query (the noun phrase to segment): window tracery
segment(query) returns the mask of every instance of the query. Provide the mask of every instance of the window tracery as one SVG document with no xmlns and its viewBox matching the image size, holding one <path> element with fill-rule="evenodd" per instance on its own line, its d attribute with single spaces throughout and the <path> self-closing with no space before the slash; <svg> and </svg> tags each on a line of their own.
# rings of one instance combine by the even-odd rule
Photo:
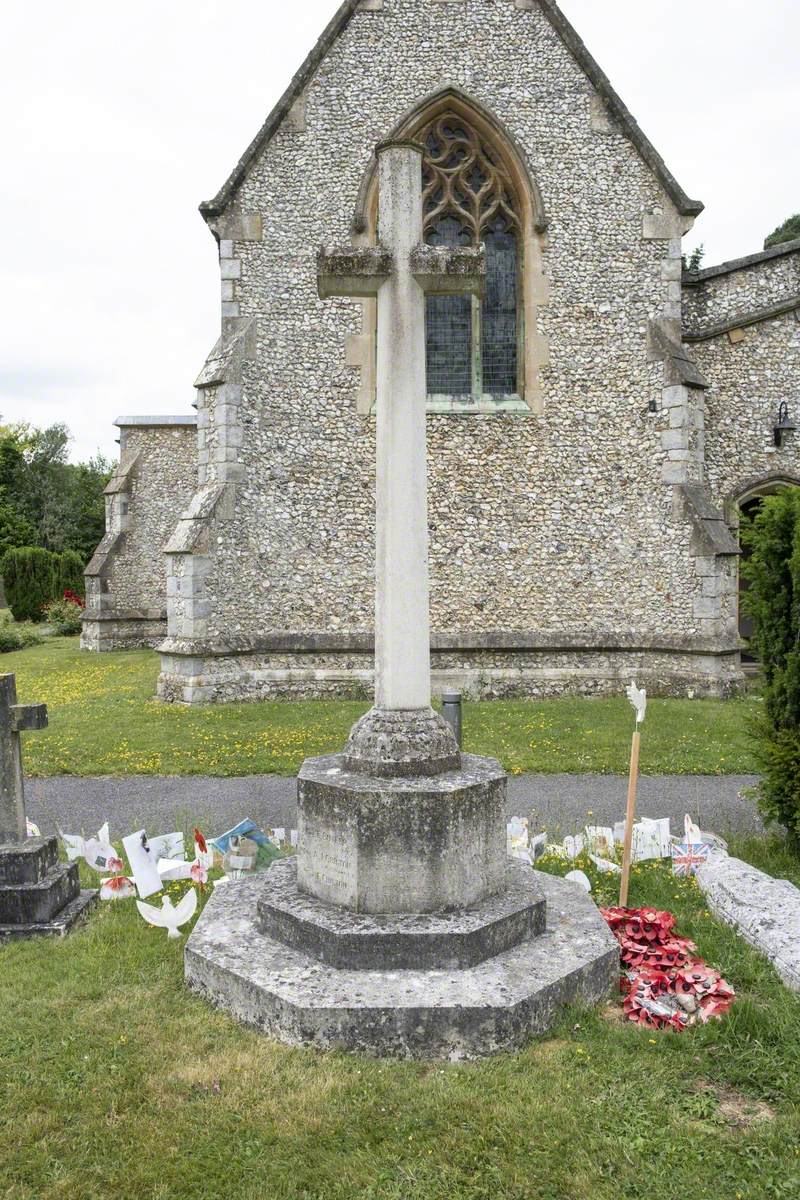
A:
<svg viewBox="0 0 800 1200">
<path fill-rule="evenodd" d="M 476 399 L 485 394 L 499 396 L 517 393 L 519 323 L 518 318 L 519 267 L 518 236 L 521 228 L 513 182 L 500 159 L 461 116 L 452 110 L 438 114 L 418 136 L 426 148 L 423 160 L 423 224 L 425 239 L 432 244 L 485 244 L 487 261 L 486 291 L 483 302 L 460 296 L 432 296 L 426 302 L 426 356 L 429 394 L 470 395 Z"/>
</svg>

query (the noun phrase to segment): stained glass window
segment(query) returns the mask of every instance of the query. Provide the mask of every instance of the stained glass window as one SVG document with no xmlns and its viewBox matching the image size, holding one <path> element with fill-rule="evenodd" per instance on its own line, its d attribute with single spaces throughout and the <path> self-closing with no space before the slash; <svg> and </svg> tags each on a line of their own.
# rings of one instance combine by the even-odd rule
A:
<svg viewBox="0 0 800 1200">
<path fill-rule="evenodd" d="M 512 395 L 517 389 L 518 291 L 519 268 L 517 238 L 519 227 L 512 182 L 501 162 L 462 118 L 451 112 L 439 115 L 421 135 L 426 151 L 423 161 L 423 207 L 425 238 L 429 244 L 486 244 L 487 275 L 483 303 L 468 297 L 428 297 L 426 304 L 427 391 L 431 394 L 466 395 Z"/>
</svg>

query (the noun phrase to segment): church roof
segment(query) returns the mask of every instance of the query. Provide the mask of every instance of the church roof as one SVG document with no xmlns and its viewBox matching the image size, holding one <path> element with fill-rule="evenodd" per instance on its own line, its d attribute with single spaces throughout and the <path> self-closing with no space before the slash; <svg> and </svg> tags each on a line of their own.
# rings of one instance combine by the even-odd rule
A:
<svg viewBox="0 0 800 1200">
<path fill-rule="evenodd" d="M 688 197 L 612 86 L 609 80 L 554 0 L 538 0 L 539 5 L 556 32 L 591 82 L 619 127 L 634 145 L 681 214 L 695 216 L 704 210 L 703 203 Z M 221 215 L 245 177 L 250 166 L 267 145 L 361 4 L 361 0 L 344 0 L 283 94 L 215 197 L 200 204 L 200 211 L 206 219 Z"/>
</svg>

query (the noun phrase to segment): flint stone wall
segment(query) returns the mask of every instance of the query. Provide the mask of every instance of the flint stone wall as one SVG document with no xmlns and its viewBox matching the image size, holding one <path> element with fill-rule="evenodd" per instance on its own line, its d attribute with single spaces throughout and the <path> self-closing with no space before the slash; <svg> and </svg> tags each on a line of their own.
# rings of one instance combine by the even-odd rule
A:
<svg viewBox="0 0 800 1200">
<path fill-rule="evenodd" d="M 373 623 L 375 418 L 358 413 L 359 371 L 347 362 L 348 341 L 362 329 L 359 301 L 317 299 L 316 248 L 350 241 L 353 212 L 373 150 L 411 106 L 450 82 L 497 116 L 527 156 L 550 222 L 539 243 L 550 297 L 538 307 L 539 367 L 542 414 L 428 415 L 432 627 L 443 635 L 503 631 L 585 632 L 586 646 L 601 645 L 609 628 L 632 637 L 650 675 L 683 676 L 687 639 L 699 645 L 685 688 L 707 676 L 701 645 L 736 654 L 735 605 L 709 577 L 725 565 L 699 543 L 671 484 L 696 476 L 700 424 L 680 387 L 664 406 L 665 363 L 650 351 L 650 320 L 680 321 L 680 236 L 686 224 L 634 145 L 614 124 L 591 84 L 540 9 L 478 0 L 455 4 L 418 0 L 389 0 L 356 13 L 219 220 L 223 334 L 251 329 L 254 346 L 227 371 L 213 368 L 199 381 L 200 469 L 205 482 L 234 481 L 232 515 L 209 518 L 202 584 L 177 584 L 159 688 L 164 698 L 192 700 L 273 693 L 278 662 L 246 650 L 215 663 L 195 645 L 251 638 L 263 630 L 299 633 L 368 631 Z M 575 688 L 567 677 L 584 666 L 597 689 L 616 687 L 630 660 L 599 674 L 593 652 L 573 651 L 558 671 L 551 654 L 539 663 L 549 691 Z M 514 650 L 498 651 L 497 660 L 511 672 L 527 666 Z M 458 662 L 477 679 L 478 659 L 468 655 Z M 177 581 L 187 574 L 176 553 L 171 569 Z M 702 392 L 691 402 L 702 415 Z"/>
<path fill-rule="evenodd" d="M 189 503 L 197 484 L 196 427 L 194 416 L 171 418 L 120 418 L 120 467 L 106 490 L 106 534 L 87 570 L 86 606 L 81 646 L 91 651 L 156 646 L 166 634 L 167 562 L 163 550 L 183 507 Z"/>
<path fill-rule="evenodd" d="M 800 438 L 789 434 L 780 448 L 775 447 L 773 433 L 781 403 L 787 401 L 791 417 L 800 425 L 800 241 L 727 265 L 688 277 L 684 292 L 685 329 L 693 358 L 711 385 L 706 394 L 705 455 L 707 476 L 714 502 L 725 508 L 731 524 L 737 523 L 737 501 L 759 486 L 768 491 L 775 482 L 800 482 Z M 774 315 L 758 319 L 770 310 Z"/>
</svg>

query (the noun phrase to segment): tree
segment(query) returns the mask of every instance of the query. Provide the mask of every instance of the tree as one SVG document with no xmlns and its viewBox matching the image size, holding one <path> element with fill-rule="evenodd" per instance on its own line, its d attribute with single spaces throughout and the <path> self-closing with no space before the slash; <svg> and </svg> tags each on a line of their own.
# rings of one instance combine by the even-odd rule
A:
<svg viewBox="0 0 800 1200">
<path fill-rule="evenodd" d="M 773 246 L 781 244 L 800 238 L 800 212 L 789 218 L 766 238 L 764 244 L 764 249 L 768 249 Z"/>
<path fill-rule="evenodd" d="M 682 258 L 684 270 L 690 273 L 698 272 L 701 268 L 705 255 L 704 245 L 701 244 L 695 248 L 689 256 L 683 255 Z"/>
<path fill-rule="evenodd" d="M 4 520 L 0 515 L 0 545 L 3 538 L 3 529 L 7 531 L 5 547 L 24 544 L 39 546 L 57 553 L 73 550 L 87 563 L 103 534 L 105 509 L 103 491 L 112 470 L 111 462 L 99 455 L 85 463 L 73 464 L 67 461 L 70 433 L 64 424 L 55 424 L 45 429 L 36 429 L 24 424 L 0 427 L 0 505 L 8 505 Z M 26 541 L 17 540 L 24 530 Z"/>
</svg>

